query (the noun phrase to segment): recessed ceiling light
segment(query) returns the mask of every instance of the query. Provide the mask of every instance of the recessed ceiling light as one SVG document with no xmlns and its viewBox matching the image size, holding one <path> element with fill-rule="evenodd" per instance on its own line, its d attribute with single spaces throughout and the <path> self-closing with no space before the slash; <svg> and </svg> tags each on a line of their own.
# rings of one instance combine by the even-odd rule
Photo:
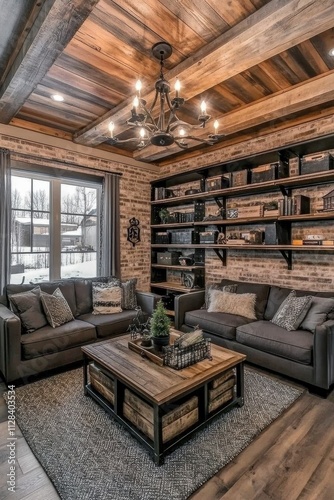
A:
<svg viewBox="0 0 334 500">
<path fill-rule="evenodd" d="M 334 47 L 329 50 L 329 55 L 334 57 Z"/>
<path fill-rule="evenodd" d="M 55 101 L 59 102 L 63 102 L 64 101 L 64 97 L 62 95 L 58 94 L 53 94 L 55 95 L 51 95 L 51 98 Z"/>
</svg>

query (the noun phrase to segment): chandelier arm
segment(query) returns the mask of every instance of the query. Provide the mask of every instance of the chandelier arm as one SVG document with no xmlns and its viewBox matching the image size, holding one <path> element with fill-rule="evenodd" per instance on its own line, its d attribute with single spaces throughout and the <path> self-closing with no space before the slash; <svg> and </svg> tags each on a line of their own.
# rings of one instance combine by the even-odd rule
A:
<svg viewBox="0 0 334 500">
<path fill-rule="evenodd" d="M 187 139 L 189 139 L 194 140 L 205 144 L 212 145 L 216 143 L 217 141 L 216 139 L 212 137 L 211 139 L 205 139 L 199 138 L 195 136 L 189 136 L 188 134 Z"/>
<path fill-rule="evenodd" d="M 182 149 L 186 149 L 188 148 L 188 144 L 183 143 L 178 140 L 175 139 L 175 144 Z"/>
<path fill-rule="evenodd" d="M 146 114 L 146 118 L 148 117 L 151 121 L 153 123 L 149 124 L 155 129 L 153 130 L 158 130 L 158 127 L 154 118 L 151 112 L 152 108 L 152 106 L 150 110 L 144 105 L 141 106 Z M 146 122 L 145 120 L 145 124 L 148 125 Z M 142 124 L 141 124 L 142 126 L 144 125 Z M 155 100 L 156 102 L 156 99 Z"/>
</svg>

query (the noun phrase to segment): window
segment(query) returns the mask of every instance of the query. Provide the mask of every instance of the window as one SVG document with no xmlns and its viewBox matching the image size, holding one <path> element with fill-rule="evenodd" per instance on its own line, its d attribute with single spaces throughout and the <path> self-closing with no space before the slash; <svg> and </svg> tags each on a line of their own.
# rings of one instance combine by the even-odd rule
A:
<svg viewBox="0 0 334 500">
<path fill-rule="evenodd" d="M 63 179 L 32 173 L 14 171 L 11 178 L 12 190 L 11 275 L 11 283 L 34 282 L 60 278 L 77 277 L 89 277 L 96 276 L 98 267 L 100 214 L 99 201 L 101 197 L 101 184 L 73 179 Z"/>
</svg>

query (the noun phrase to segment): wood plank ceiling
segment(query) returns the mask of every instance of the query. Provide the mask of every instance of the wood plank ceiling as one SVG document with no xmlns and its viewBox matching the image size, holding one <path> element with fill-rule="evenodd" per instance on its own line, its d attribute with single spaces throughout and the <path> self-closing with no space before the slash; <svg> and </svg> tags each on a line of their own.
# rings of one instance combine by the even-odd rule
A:
<svg viewBox="0 0 334 500">
<path fill-rule="evenodd" d="M 329 55 L 334 46 L 334 0 L 144 0 L 70 0 L 27 0 L 20 2 L 0 1 L 0 122 L 65 138 L 78 143 L 105 149 L 148 162 L 162 163 L 191 154 L 194 147 L 197 155 L 211 147 L 220 147 L 227 141 L 270 131 L 275 127 L 309 119 L 314 116 L 334 112 L 334 56 Z M 219 132 L 225 135 L 218 145 L 210 146 L 188 140 L 188 150 L 182 150 L 176 145 L 165 147 L 148 146 L 141 150 L 136 149 L 134 143 L 113 145 L 109 144 L 109 122 L 113 121 L 119 138 L 128 138 L 134 134 L 126 122 L 130 116 L 137 78 L 143 82 L 142 96 L 151 104 L 155 82 L 159 75 L 159 64 L 151 55 L 152 44 L 167 40 L 173 46 L 173 54 L 165 63 L 165 76 L 173 87 L 177 76 L 181 83 L 181 95 L 187 101 L 178 114 L 180 119 L 196 124 L 201 100 L 206 99 L 208 113 L 213 117 L 206 128 L 194 132 L 199 138 L 213 132 L 212 124 L 215 118 L 219 120 Z M 54 93 L 62 94 L 65 101 L 58 103 L 49 98 Z"/>
</svg>

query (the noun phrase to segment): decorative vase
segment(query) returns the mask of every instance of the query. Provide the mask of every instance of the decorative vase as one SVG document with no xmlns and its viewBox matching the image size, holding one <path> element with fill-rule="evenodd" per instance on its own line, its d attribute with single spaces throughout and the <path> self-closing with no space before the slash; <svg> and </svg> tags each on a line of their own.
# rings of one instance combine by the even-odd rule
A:
<svg viewBox="0 0 334 500">
<path fill-rule="evenodd" d="M 159 350 L 162 350 L 162 347 L 167 346 L 169 345 L 170 337 L 170 335 L 166 336 L 153 336 L 152 339 L 154 347 Z"/>
</svg>

